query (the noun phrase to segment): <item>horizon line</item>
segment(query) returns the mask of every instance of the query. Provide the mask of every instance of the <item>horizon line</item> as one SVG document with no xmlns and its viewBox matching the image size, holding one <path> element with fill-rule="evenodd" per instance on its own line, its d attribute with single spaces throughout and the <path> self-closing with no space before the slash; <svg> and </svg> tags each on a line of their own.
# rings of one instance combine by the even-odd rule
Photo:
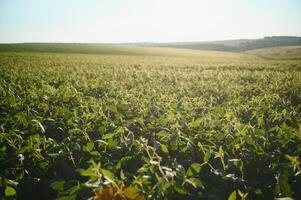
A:
<svg viewBox="0 0 301 200">
<path fill-rule="evenodd" d="M 274 35 L 270 36 L 266 36 L 254 38 L 247 38 L 227 39 L 207 40 L 182 41 L 177 41 L 161 42 L 149 41 L 129 42 L 58 42 L 60 41 L 54 42 L 45 41 L 31 42 L 0 42 L 0 44 L 86 44 L 105 45 L 115 45 L 138 44 L 159 44 L 178 43 L 197 43 L 216 42 L 228 41 L 243 40 L 256 40 L 268 38 L 277 37 L 284 37 L 301 38 L 301 35 Z"/>
</svg>

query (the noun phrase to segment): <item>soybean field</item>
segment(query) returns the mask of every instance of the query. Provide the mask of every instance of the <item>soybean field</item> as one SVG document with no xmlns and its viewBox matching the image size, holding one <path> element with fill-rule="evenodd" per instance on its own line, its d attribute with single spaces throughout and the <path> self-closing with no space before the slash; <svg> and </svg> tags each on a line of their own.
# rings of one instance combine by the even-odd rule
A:
<svg viewBox="0 0 301 200">
<path fill-rule="evenodd" d="M 299 57 L 274 59 L 253 54 L 179 49 L 156 47 L 89 45 L 40 44 L 20 45 L 0 45 L 0 199 L 42 199 L 73 200 L 77 199 L 114 200 L 178 200 L 209 199 L 216 200 L 301 199 L 301 61 Z"/>
</svg>

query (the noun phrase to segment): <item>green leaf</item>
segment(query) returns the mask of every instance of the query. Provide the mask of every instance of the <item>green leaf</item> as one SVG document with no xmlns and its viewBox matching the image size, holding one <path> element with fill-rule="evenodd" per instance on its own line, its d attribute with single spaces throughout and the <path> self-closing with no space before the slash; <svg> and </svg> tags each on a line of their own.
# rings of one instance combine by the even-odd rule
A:
<svg viewBox="0 0 301 200">
<path fill-rule="evenodd" d="M 201 169 L 202 165 L 198 163 L 193 163 L 189 168 L 187 171 L 186 175 L 189 176 L 193 176 L 199 173 Z"/>
<path fill-rule="evenodd" d="M 278 184 L 277 182 L 275 189 L 276 194 L 280 194 L 286 196 L 292 196 L 293 193 L 292 192 L 291 186 L 290 186 L 288 178 L 288 173 L 286 170 L 285 172 L 281 174 L 278 180 Z"/>
<path fill-rule="evenodd" d="M 6 148 L 7 150 L 6 146 L 3 146 L 0 148 L 0 152 L 6 152 Z"/>
<path fill-rule="evenodd" d="M 108 147 L 111 148 L 116 148 L 118 143 L 117 141 L 112 138 L 111 137 L 108 141 Z"/>
<path fill-rule="evenodd" d="M 15 196 L 16 195 L 16 191 L 13 187 L 7 186 L 6 185 L 5 191 L 5 195 L 6 197 Z"/>
<path fill-rule="evenodd" d="M 194 186 L 195 188 L 199 187 L 204 188 L 204 185 L 199 179 L 191 177 L 192 178 L 187 179 L 186 182 L 187 182 Z"/>
<path fill-rule="evenodd" d="M 174 185 L 174 189 L 177 193 L 185 195 L 189 194 L 188 193 L 188 191 L 184 188 L 181 186 Z"/>
<path fill-rule="evenodd" d="M 110 171 L 109 170 L 101 169 L 101 171 L 104 176 L 108 181 L 113 182 L 114 182 L 115 178 L 114 174 Z"/>
<path fill-rule="evenodd" d="M 163 130 L 159 132 L 158 131 L 157 136 L 158 136 L 162 139 L 168 138 L 170 135 L 170 133 L 166 132 L 168 131 Z"/>
<path fill-rule="evenodd" d="M 54 190 L 56 191 L 60 191 L 64 190 L 64 188 L 66 181 L 57 181 L 53 183 L 49 186 Z"/>
<path fill-rule="evenodd" d="M 73 123 L 72 119 L 71 118 L 67 120 L 67 125 L 71 126 Z"/>
<path fill-rule="evenodd" d="M 90 154 L 91 155 L 97 157 L 101 157 L 100 153 L 97 151 L 93 151 L 89 152 Z"/>
<path fill-rule="evenodd" d="M 162 144 L 160 146 L 161 151 L 165 153 L 168 153 L 168 149 L 166 145 Z"/>
<path fill-rule="evenodd" d="M 108 139 L 112 138 L 115 134 L 116 133 L 109 133 L 104 135 L 103 134 L 102 139 Z"/>
<path fill-rule="evenodd" d="M 87 169 L 80 169 L 78 170 L 81 176 L 84 176 L 92 178 L 96 178 L 98 177 L 94 168 L 90 167 Z"/>
<path fill-rule="evenodd" d="M 298 165 L 299 161 L 298 162 L 298 158 L 299 157 L 295 156 L 286 155 L 285 157 L 291 162 L 292 166 Z"/>
<path fill-rule="evenodd" d="M 94 148 L 94 143 L 92 142 L 88 142 L 86 146 L 84 147 L 84 151 L 87 152 L 91 152 Z"/>
<path fill-rule="evenodd" d="M 120 176 L 121 180 L 125 180 L 125 178 L 126 178 L 124 173 L 122 169 L 120 172 Z"/>
<path fill-rule="evenodd" d="M 211 151 L 210 150 L 206 151 L 206 152 L 204 156 L 203 160 L 206 164 L 208 162 L 211 156 Z"/>
<path fill-rule="evenodd" d="M 64 189 L 64 188 L 66 181 L 57 181 L 53 183 L 49 186 L 56 191 L 63 191 Z"/>
<path fill-rule="evenodd" d="M 117 107 L 115 105 L 111 105 L 107 107 L 109 108 L 108 109 L 114 113 L 118 113 Z"/>
<path fill-rule="evenodd" d="M 199 118 L 193 121 L 188 124 L 190 128 L 198 128 L 202 122 L 203 120 L 203 118 Z"/>
<path fill-rule="evenodd" d="M 228 200 L 236 200 L 237 199 L 237 195 L 236 191 L 234 191 L 229 195 Z"/>
<path fill-rule="evenodd" d="M 115 135 L 119 135 L 123 133 L 124 132 L 124 128 L 120 126 L 121 127 L 117 127 L 119 128 L 115 129 L 113 133 L 109 133 L 102 136 L 102 139 L 110 139 L 114 137 Z"/>
</svg>

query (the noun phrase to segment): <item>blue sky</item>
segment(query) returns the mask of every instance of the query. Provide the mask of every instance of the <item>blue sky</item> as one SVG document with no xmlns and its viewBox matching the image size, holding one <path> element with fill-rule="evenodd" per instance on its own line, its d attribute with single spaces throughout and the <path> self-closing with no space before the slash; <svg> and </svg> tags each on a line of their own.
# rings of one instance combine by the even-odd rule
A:
<svg viewBox="0 0 301 200">
<path fill-rule="evenodd" d="M 200 41 L 247 38 L 257 38 L 274 35 L 290 35 L 301 36 L 301 0 L 295 0 L 173 0 L 59 0 L 0 0 L 0 43 L 21 42 L 114 42 L 162 42 L 185 41 Z"/>
</svg>

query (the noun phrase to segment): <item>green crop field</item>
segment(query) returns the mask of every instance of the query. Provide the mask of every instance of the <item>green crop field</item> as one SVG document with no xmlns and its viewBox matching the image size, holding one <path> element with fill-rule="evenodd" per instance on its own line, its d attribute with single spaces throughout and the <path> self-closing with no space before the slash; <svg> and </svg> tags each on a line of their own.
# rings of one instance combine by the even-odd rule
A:
<svg viewBox="0 0 301 200">
<path fill-rule="evenodd" d="M 163 199 L 182 200 L 203 199 L 222 200 L 227 199 L 231 200 L 282 199 L 301 199 L 301 59 L 266 59 L 247 54 L 151 47 L 111 46 L 102 45 L 24 44 L 22 45 L 0 45 L 0 199 L 47 199 L 70 200 L 74 199 L 123 200 Z"/>
<path fill-rule="evenodd" d="M 256 55 L 263 58 L 272 59 L 292 59 L 301 60 L 301 46 L 286 46 L 282 47 L 275 47 L 258 49 L 246 51 L 246 53 L 253 55 Z"/>
</svg>

